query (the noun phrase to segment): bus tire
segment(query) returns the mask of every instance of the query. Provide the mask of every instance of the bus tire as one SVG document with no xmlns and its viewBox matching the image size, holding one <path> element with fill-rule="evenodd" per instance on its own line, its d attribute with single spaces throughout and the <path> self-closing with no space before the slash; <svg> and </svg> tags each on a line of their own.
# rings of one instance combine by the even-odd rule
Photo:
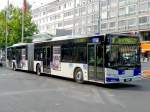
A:
<svg viewBox="0 0 150 112">
<path fill-rule="evenodd" d="M 40 64 L 37 64 L 36 69 L 36 73 L 39 77 L 41 74 L 41 68 Z"/>
<path fill-rule="evenodd" d="M 13 70 L 16 71 L 16 66 L 14 62 L 13 65 Z"/>
<path fill-rule="evenodd" d="M 74 73 L 74 78 L 77 83 L 83 83 L 84 81 L 83 77 L 83 73 L 81 69 L 82 68 L 77 68 Z"/>
</svg>

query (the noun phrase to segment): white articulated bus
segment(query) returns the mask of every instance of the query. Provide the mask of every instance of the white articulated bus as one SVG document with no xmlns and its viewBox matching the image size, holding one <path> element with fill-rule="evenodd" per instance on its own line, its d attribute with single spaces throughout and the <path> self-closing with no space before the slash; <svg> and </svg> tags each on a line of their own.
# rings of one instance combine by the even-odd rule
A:
<svg viewBox="0 0 150 112">
<path fill-rule="evenodd" d="M 18 69 L 36 72 L 38 76 L 42 73 L 64 77 L 71 78 L 80 83 L 87 81 L 102 83 L 117 83 L 138 80 L 141 78 L 140 50 L 140 42 L 138 37 L 124 34 L 107 34 L 105 35 L 96 36 L 92 36 L 86 37 L 82 36 L 74 38 L 70 36 L 60 37 L 55 37 L 50 40 L 43 42 L 20 44 L 15 45 L 8 48 L 8 61 L 11 68 L 15 70 Z"/>
</svg>

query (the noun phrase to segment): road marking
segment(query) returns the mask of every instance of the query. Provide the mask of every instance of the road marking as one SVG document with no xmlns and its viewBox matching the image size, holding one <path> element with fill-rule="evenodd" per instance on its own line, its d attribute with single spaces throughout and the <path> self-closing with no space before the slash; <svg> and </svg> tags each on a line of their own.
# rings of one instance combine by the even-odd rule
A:
<svg viewBox="0 0 150 112">
<path fill-rule="evenodd" d="M 127 108 L 126 107 L 122 102 L 115 98 L 117 97 L 113 94 L 112 94 L 110 90 L 101 90 L 105 96 L 105 97 L 107 100 L 108 101 L 112 104 L 118 105 L 123 108 Z"/>
<path fill-rule="evenodd" d="M 7 75 L 9 74 L 0 74 L 0 76 L 9 76 L 11 74 Z"/>
<path fill-rule="evenodd" d="M 14 91 L 8 92 L 0 93 L 0 97 L 7 96 L 18 95 L 22 95 L 27 94 L 40 92 L 44 92 L 57 91 L 57 89 L 32 89 L 32 90 L 18 91 Z"/>
<path fill-rule="evenodd" d="M 93 99 L 96 101 L 94 102 L 105 104 L 104 100 L 102 96 L 97 89 L 92 88 L 92 90 L 91 88 L 93 95 L 92 93 Z"/>
<path fill-rule="evenodd" d="M 85 89 L 79 90 L 74 90 L 74 87 L 71 87 L 71 89 L 69 88 L 61 88 L 60 91 L 61 89 L 60 93 L 66 97 L 68 97 L 85 103 L 95 104 L 96 103 L 101 104 L 105 104 L 105 103 L 101 95 L 99 94 L 97 89 L 92 88 L 88 89 L 88 91 L 83 90 Z M 71 95 L 68 95 L 69 94 Z"/>
</svg>

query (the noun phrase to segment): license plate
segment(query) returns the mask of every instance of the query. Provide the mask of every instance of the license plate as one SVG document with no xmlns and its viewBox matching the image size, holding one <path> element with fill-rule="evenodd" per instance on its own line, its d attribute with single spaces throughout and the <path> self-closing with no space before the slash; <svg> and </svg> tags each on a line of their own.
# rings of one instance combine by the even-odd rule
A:
<svg viewBox="0 0 150 112">
<path fill-rule="evenodd" d="M 130 78 L 126 78 L 128 79 L 124 79 L 124 82 L 129 82 L 133 80 Z"/>
</svg>

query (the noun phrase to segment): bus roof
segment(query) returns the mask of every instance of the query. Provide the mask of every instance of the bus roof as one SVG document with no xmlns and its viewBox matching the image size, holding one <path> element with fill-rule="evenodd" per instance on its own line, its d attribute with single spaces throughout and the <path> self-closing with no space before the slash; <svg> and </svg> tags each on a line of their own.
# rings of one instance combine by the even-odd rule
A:
<svg viewBox="0 0 150 112">
<path fill-rule="evenodd" d="M 74 39 L 81 38 L 85 38 L 97 36 L 104 36 L 102 35 L 76 35 L 72 37 L 72 35 L 68 35 L 66 36 L 54 37 L 50 40 L 48 41 L 53 41 L 66 40 Z M 115 33 L 117 34 L 113 33 L 115 34 L 104 34 L 107 35 L 111 35 L 115 36 L 113 35 L 124 36 L 132 36 L 134 35 L 126 34 L 119 34 Z M 135 34 L 134 36 L 136 36 Z"/>
<path fill-rule="evenodd" d="M 103 35 L 75 35 L 75 36 L 72 36 L 72 35 L 66 35 L 66 36 L 58 36 L 58 37 L 52 37 L 47 40 L 37 40 L 35 39 L 35 41 L 33 41 L 33 43 L 45 43 L 45 42 L 61 41 L 61 40 L 71 40 L 71 39 L 88 38 L 88 37 L 94 37 L 94 36 L 104 36 L 104 34 Z M 11 47 L 19 47 L 19 46 L 25 46 L 32 43 L 18 43 L 11 46 L 7 48 L 11 48 Z M 117 34 L 117 33 L 110 34 L 108 33 L 108 34 L 105 34 L 106 35 L 130 36 L 130 34 Z"/>
<path fill-rule="evenodd" d="M 37 43 L 50 42 L 56 41 L 67 40 L 76 39 L 80 38 L 84 38 L 91 37 L 91 35 L 76 35 L 75 36 L 69 35 L 65 35 L 67 36 L 62 36 L 54 37 L 48 40 L 43 40 L 39 41 L 41 40 L 37 41 L 33 41 L 33 43 Z M 93 36 L 99 36 L 97 35 L 92 35 Z"/>
<path fill-rule="evenodd" d="M 25 46 L 29 44 L 30 43 L 19 43 L 15 44 L 7 48 L 15 47 L 24 46 Z"/>
<path fill-rule="evenodd" d="M 37 43 L 51 40 L 54 36 L 49 34 L 38 34 L 28 37 L 31 38 L 32 37 L 33 38 L 32 42 L 35 43 Z"/>
<path fill-rule="evenodd" d="M 79 38 L 83 38 L 88 36 L 82 35 L 83 36 L 79 35 L 75 36 L 69 35 L 65 36 L 63 36 L 51 38 L 53 39 L 49 41 L 53 41 L 66 40 Z"/>
<path fill-rule="evenodd" d="M 99 35 L 76 35 L 74 36 L 70 35 L 66 35 L 68 36 L 63 36 L 51 38 L 53 39 L 49 41 L 55 41 L 66 40 L 75 39 L 82 38 L 86 38 L 94 36 L 101 36 Z"/>
</svg>

